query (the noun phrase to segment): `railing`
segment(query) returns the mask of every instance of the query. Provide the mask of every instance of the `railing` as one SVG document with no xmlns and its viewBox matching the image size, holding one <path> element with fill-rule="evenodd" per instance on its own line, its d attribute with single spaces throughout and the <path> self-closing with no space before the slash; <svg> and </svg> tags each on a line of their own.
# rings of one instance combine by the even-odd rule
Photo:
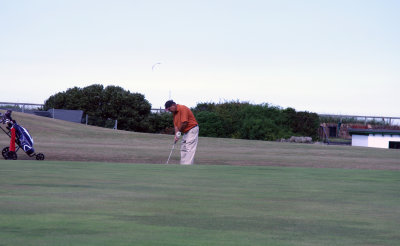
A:
<svg viewBox="0 0 400 246">
<path fill-rule="evenodd" d="M 349 118 L 360 119 L 364 120 L 364 123 L 367 124 L 367 121 L 370 119 L 384 122 L 390 125 L 395 124 L 399 124 L 400 122 L 400 117 L 382 116 L 371 116 L 353 115 L 344 115 L 326 114 L 319 114 L 320 117 L 335 118 L 342 120 L 343 119 Z"/>
<path fill-rule="evenodd" d="M 43 105 L 45 104 L 40 104 L 26 103 L 22 103 L 6 102 L 0 102 L 0 106 L 12 105 L 13 106 L 16 108 L 20 108 L 21 110 L 21 112 L 25 112 L 27 106 L 35 107 L 36 106 L 37 108 L 45 106 Z"/>
</svg>

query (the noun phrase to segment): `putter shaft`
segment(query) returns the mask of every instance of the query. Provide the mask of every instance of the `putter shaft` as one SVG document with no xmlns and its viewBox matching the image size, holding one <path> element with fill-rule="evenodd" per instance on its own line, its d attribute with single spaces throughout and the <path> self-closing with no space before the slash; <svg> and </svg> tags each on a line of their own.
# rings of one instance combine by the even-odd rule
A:
<svg viewBox="0 0 400 246">
<path fill-rule="evenodd" d="M 176 144 L 176 140 L 173 145 L 170 153 L 167 161 L 166 164 L 168 164 L 171 156 Z"/>
</svg>

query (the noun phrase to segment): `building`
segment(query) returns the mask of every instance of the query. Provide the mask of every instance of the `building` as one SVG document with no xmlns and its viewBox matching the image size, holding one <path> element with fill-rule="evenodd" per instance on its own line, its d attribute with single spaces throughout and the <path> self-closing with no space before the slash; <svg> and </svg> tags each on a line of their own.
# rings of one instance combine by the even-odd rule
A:
<svg viewBox="0 0 400 246">
<path fill-rule="evenodd" d="M 352 138 L 351 145 L 354 146 L 368 147 L 392 149 L 400 149 L 400 130 L 396 130 L 374 129 L 349 129 L 349 133 Z"/>
</svg>

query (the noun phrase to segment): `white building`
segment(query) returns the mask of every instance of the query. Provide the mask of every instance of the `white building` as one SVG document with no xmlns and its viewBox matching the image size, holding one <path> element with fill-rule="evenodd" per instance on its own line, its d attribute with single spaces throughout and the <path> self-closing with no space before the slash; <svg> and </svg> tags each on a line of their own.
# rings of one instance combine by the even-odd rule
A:
<svg viewBox="0 0 400 246">
<path fill-rule="evenodd" d="M 400 130 L 393 130 L 371 129 L 349 129 L 349 133 L 352 137 L 352 146 L 370 147 L 379 148 L 383 148 L 400 149 Z"/>
</svg>

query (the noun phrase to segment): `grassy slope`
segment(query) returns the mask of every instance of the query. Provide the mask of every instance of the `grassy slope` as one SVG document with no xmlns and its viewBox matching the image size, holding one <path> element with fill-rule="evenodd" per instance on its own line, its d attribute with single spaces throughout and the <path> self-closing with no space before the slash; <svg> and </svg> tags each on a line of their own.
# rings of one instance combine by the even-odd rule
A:
<svg viewBox="0 0 400 246">
<path fill-rule="evenodd" d="M 17 122 L 29 130 L 35 141 L 35 148 L 37 152 L 43 152 L 48 160 L 97 161 L 106 162 L 145 163 L 161 164 L 165 163 L 172 147 L 173 137 L 168 135 L 137 133 L 89 126 L 20 113 L 14 112 L 13 115 Z M 342 146 L 333 146 L 254 141 L 231 139 L 200 138 L 196 158 L 196 163 L 201 164 L 250 165 L 308 166 L 313 167 L 329 167 L 375 169 L 385 169 L 400 170 L 400 150 L 395 150 Z M 170 163 L 179 163 L 179 148 L 175 148 Z M 10 139 L 3 133 L 0 137 L 0 146 L 7 146 Z M 18 159 L 30 159 L 21 150 Z"/>
</svg>

